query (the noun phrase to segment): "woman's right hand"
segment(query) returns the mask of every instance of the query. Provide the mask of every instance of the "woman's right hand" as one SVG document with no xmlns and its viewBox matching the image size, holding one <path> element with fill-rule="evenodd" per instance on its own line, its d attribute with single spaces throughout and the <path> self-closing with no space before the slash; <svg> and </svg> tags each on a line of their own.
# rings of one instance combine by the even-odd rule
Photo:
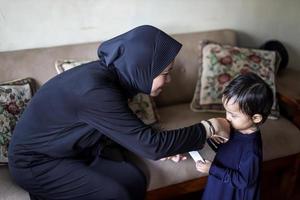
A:
<svg viewBox="0 0 300 200">
<path fill-rule="evenodd" d="M 215 130 L 215 134 L 210 137 L 212 139 L 216 142 L 219 143 L 224 143 L 228 141 L 230 134 L 230 123 L 224 118 L 211 118 L 209 120 L 213 126 Z"/>
</svg>

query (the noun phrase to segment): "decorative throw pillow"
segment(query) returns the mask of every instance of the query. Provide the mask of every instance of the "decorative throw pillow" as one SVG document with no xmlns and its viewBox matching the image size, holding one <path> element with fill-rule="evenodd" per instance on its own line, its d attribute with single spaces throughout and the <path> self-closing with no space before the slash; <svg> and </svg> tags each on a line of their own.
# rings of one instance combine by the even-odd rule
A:
<svg viewBox="0 0 300 200">
<path fill-rule="evenodd" d="M 142 120 L 145 124 L 150 125 L 151 125 L 157 122 L 158 120 L 158 116 L 155 112 L 155 104 L 150 96 L 140 93 L 136 95 L 133 98 L 128 100 L 128 105 L 132 111 L 136 114 L 138 118 Z"/>
<path fill-rule="evenodd" d="M 249 72 L 253 72 L 259 75 L 271 88 L 274 94 L 274 102 L 271 113 L 269 118 L 276 119 L 279 117 L 279 111 L 276 99 L 275 76 L 275 62 L 276 54 L 272 51 L 234 47 L 227 45 L 214 44 L 212 43 L 204 46 L 202 50 L 202 66 L 199 70 L 199 74 L 193 100 L 191 104 L 191 109 L 196 112 L 207 111 L 211 111 L 224 112 L 224 110 L 221 99 L 223 90 L 228 83 L 237 75 Z"/>
<path fill-rule="evenodd" d="M 0 83 L 0 163 L 7 163 L 8 159 L 8 146 L 14 129 L 16 124 L 22 113 L 26 107 L 32 96 L 35 91 L 35 87 L 34 80 L 30 78 L 23 79 L 12 81 L 4 83 Z"/>
<path fill-rule="evenodd" d="M 59 60 L 55 62 L 55 67 L 58 74 L 59 74 L 65 71 L 75 67 L 86 63 L 87 63 L 92 61 L 83 61 L 67 60 Z"/>
<path fill-rule="evenodd" d="M 145 94 L 139 93 L 131 99 L 128 100 L 128 105 L 131 110 L 136 114 L 138 118 L 142 120 L 145 124 L 149 125 L 153 125 L 154 123 L 158 122 L 158 113 L 157 115 L 155 104 L 153 100 L 150 96 Z M 90 61 L 85 61 L 65 60 L 59 60 L 55 62 L 55 67 L 58 73 L 59 74 L 65 71 L 85 63 L 92 62 Z"/>
</svg>

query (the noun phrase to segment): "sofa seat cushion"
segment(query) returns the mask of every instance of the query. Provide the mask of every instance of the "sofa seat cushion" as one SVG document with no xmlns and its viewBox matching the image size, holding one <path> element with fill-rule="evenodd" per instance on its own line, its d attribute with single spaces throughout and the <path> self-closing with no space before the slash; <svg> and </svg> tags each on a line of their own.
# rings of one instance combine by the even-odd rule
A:
<svg viewBox="0 0 300 200">
<path fill-rule="evenodd" d="M 146 164 L 148 173 L 150 178 L 149 180 L 148 191 L 179 183 L 195 179 L 202 177 L 206 175 L 196 171 L 195 163 L 187 154 L 188 159 L 177 163 L 169 160 L 163 161 L 159 160 L 155 161 L 149 160 L 144 160 L 145 164 Z M 215 154 L 207 144 L 200 152 L 203 157 L 210 160 L 214 157 Z"/>
<path fill-rule="evenodd" d="M 9 173 L 7 165 L 1 165 L 0 168 L 0 199 L 3 200 L 30 200 L 29 194 L 21 188 L 14 183 Z"/>
<path fill-rule="evenodd" d="M 300 147 L 299 143 L 300 139 L 300 130 L 293 124 L 284 117 L 280 117 L 280 119 L 276 120 L 267 120 L 260 130 L 262 130 L 263 150 L 263 160 L 265 161 L 283 157 L 295 154 L 300 152 Z"/>
<path fill-rule="evenodd" d="M 169 160 L 163 161 L 155 161 L 144 159 L 144 164 L 142 167 L 146 166 L 146 174 L 150 177 L 149 182 L 148 191 L 152 190 L 175 184 L 205 176 L 205 175 L 197 171 L 196 172 L 195 162 L 187 155 L 188 159 L 177 163 Z M 221 114 L 209 113 L 196 113 L 189 110 L 189 104 L 177 104 L 179 105 L 168 106 L 159 108 L 158 111 L 160 118 L 160 127 L 167 130 L 172 129 L 188 126 L 199 122 L 204 119 L 206 119 L 218 116 L 221 117 Z M 203 149 L 200 152 L 202 156 L 206 159 L 212 160 L 215 154 L 209 146 L 205 145 Z"/>
<path fill-rule="evenodd" d="M 300 152 L 300 147 L 299 143 L 300 139 L 300 132 L 298 128 L 285 118 L 282 117 L 277 120 L 267 120 L 263 126 L 262 129 L 263 149 L 264 161 L 270 160 L 298 153 Z M 148 190 L 151 190 L 197 178 L 204 175 L 196 171 L 194 161 L 188 156 L 187 160 L 178 163 L 174 163 L 171 161 L 155 161 L 145 160 L 150 176 L 150 181 Z M 216 113 L 200 113 L 192 112 L 188 103 L 186 104 L 181 104 L 170 106 L 162 107 L 158 109 L 162 128 L 167 129 L 173 129 L 188 126 L 199 122 L 204 119 L 208 119 L 214 117 L 224 117 L 224 114 Z M 205 159 L 213 160 L 214 153 L 208 145 L 206 145 L 200 152 Z"/>
</svg>

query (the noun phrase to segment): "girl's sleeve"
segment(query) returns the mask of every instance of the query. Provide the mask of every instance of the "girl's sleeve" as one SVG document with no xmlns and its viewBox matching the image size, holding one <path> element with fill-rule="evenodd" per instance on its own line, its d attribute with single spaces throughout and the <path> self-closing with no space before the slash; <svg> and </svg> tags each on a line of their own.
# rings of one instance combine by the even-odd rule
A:
<svg viewBox="0 0 300 200">
<path fill-rule="evenodd" d="M 80 97 L 79 101 L 79 105 L 77 113 L 79 121 L 86 123 L 93 127 L 114 141 L 135 153 L 144 157 L 156 160 L 160 158 L 190 151 L 202 148 L 206 140 L 206 134 L 205 129 L 201 123 L 175 130 L 165 131 L 158 132 L 147 125 L 143 124 L 129 108 L 126 99 L 121 95 L 119 90 L 110 89 L 110 90 L 93 89 Z"/>
<path fill-rule="evenodd" d="M 229 184 L 230 184 L 234 187 L 240 189 L 246 188 L 246 187 L 250 186 L 258 180 L 260 168 L 260 160 L 259 156 L 252 152 L 250 152 L 243 155 L 239 164 L 239 166 L 238 170 L 236 170 L 224 167 L 217 163 L 213 163 L 210 169 L 209 174 L 215 177 L 224 183 Z"/>
</svg>

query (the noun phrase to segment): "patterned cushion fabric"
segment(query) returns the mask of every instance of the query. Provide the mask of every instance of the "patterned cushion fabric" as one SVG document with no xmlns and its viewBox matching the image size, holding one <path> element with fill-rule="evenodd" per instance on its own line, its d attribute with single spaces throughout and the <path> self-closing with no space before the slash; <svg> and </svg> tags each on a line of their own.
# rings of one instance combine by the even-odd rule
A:
<svg viewBox="0 0 300 200">
<path fill-rule="evenodd" d="M 152 125 L 158 122 L 158 115 L 156 111 L 156 107 L 154 102 L 152 98 L 148 95 L 140 93 L 135 96 L 131 99 L 128 100 L 128 105 L 132 111 L 136 114 L 138 118 L 142 120 L 143 122 L 144 123 L 148 125 Z M 55 67 L 58 73 L 59 74 L 74 67 L 87 63 L 92 61 L 85 61 L 65 60 L 59 60 L 55 62 Z"/>
<path fill-rule="evenodd" d="M 8 147 L 12 133 L 17 122 L 28 103 L 32 97 L 35 91 L 35 87 L 34 80 L 30 78 L 25 78 L 27 79 L 22 79 L 8 82 L 4 83 L 0 83 L 0 163 L 7 163 L 8 159 L 7 160 L 7 155 Z"/>
<path fill-rule="evenodd" d="M 274 102 L 271 114 L 268 118 L 274 119 L 278 119 L 279 113 L 276 97 L 275 78 L 275 66 L 276 56 L 275 52 L 262 50 L 242 48 L 210 43 L 211 44 L 204 45 L 202 49 L 202 65 L 199 69 L 199 74 L 196 86 L 193 100 L 191 103 L 191 109 L 196 112 L 207 111 L 225 112 L 224 111 L 221 99 L 222 97 L 222 92 L 226 85 L 237 75 L 249 72 L 253 72 L 259 75 L 263 80 L 267 82 L 273 91 L 274 95 Z"/>
<path fill-rule="evenodd" d="M 128 100 L 128 104 L 130 108 L 137 116 L 140 119 L 146 124 L 149 125 L 153 124 L 158 121 L 158 116 L 156 112 L 154 111 L 156 110 L 155 105 L 152 98 L 148 95 L 147 95 L 140 93 Z"/>
<path fill-rule="evenodd" d="M 58 74 L 59 74 L 70 69 L 75 67 L 89 62 L 92 62 L 87 60 L 85 61 L 68 60 L 57 60 L 55 63 L 55 67 Z"/>
</svg>

